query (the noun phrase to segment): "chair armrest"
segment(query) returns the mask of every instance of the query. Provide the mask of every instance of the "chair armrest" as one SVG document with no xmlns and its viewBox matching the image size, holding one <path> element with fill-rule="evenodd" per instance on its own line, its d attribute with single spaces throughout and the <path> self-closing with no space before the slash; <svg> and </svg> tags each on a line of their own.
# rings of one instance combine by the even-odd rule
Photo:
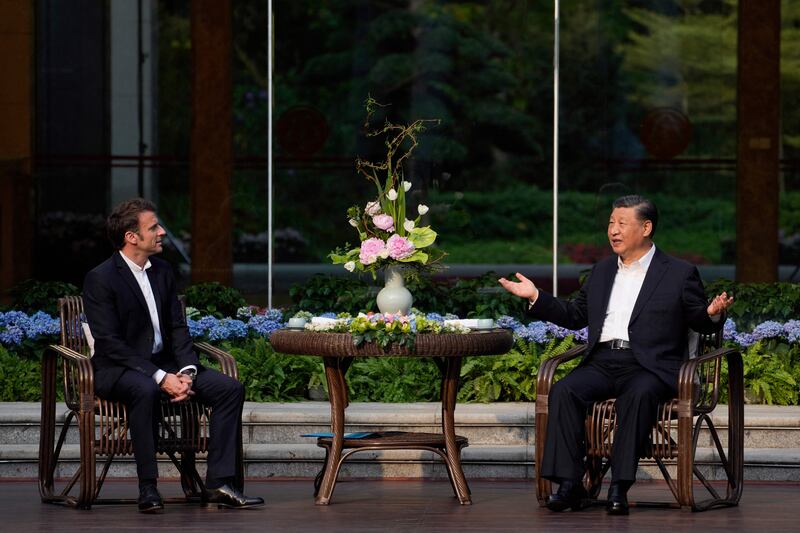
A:
<svg viewBox="0 0 800 533">
<path fill-rule="evenodd" d="M 233 378 L 238 380 L 238 370 L 236 362 L 232 355 L 206 342 L 194 342 L 194 348 L 199 352 L 204 354 L 221 365 L 221 372 Z"/>
<path fill-rule="evenodd" d="M 678 385 L 679 415 L 690 416 L 697 414 L 711 412 L 716 406 L 719 399 L 722 362 L 727 360 L 728 366 L 729 398 L 733 399 L 733 396 L 743 390 L 743 365 L 741 353 L 735 348 L 720 348 L 684 362 L 679 373 Z"/>
<path fill-rule="evenodd" d="M 536 389 L 537 399 L 537 408 L 538 406 L 540 397 L 545 398 L 549 393 L 556 370 L 562 364 L 583 355 L 587 347 L 584 343 L 574 347 L 559 355 L 546 359 L 540 366 L 537 378 L 537 385 Z"/>
<path fill-rule="evenodd" d="M 42 365 L 42 380 L 43 385 L 42 396 L 42 402 L 55 402 L 56 398 L 55 384 L 59 357 L 62 362 L 64 371 L 63 380 L 65 401 L 71 409 L 77 409 L 88 412 L 94 412 L 94 380 L 93 369 L 90 358 L 63 345 L 49 345 L 44 351 Z"/>
</svg>

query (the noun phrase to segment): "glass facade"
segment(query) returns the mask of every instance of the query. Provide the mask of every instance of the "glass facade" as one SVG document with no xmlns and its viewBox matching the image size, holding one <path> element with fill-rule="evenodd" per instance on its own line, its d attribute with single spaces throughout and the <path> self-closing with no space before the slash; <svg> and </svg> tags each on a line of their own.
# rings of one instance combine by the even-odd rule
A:
<svg viewBox="0 0 800 533">
<path fill-rule="evenodd" d="M 286 302 L 289 286 L 315 272 L 347 274 L 326 257 L 331 250 L 359 238 L 347 221 L 347 208 L 373 200 L 374 186 L 356 171 L 355 159 L 379 160 L 387 149 L 378 139 L 364 136 L 365 102 L 369 96 L 386 105 L 378 119 L 405 125 L 416 119 L 437 120 L 422 135 L 405 169 L 411 204 L 431 207 L 423 219 L 436 230 L 452 276 L 475 275 L 494 269 L 504 275 L 522 265 L 543 286 L 549 288 L 552 262 L 553 130 L 553 6 L 551 2 L 410 0 L 379 2 L 362 0 L 274 1 L 273 236 L 267 233 L 268 12 L 266 0 L 233 1 L 232 53 L 234 170 L 232 184 L 234 283 L 260 304 L 266 292 L 267 243 L 274 244 L 276 304 Z M 579 274 L 609 252 L 604 230 L 612 198 L 636 192 L 653 197 L 662 212 L 656 245 L 704 267 L 704 275 L 732 277 L 735 258 L 737 0 L 563 0 L 560 4 L 559 209 L 558 252 L 560 294 L 577 289 Z M 37 243 L 55 242 L 72 230 L 102 241 L 102 214 L 121 198 L 141 193 L 155 200 L 173 241 L 169 256 L 180 272 L 189 272 L 191 230 L 188 157 L 191 126 L 191 33 L 189 0 L 143 1 L 143 10 L 87 1 L 85 11 L 65 9 L 53 0 L 39 0 L 37 18 Z M 800 262 L 798 97 L 800 80 L 800 12 L 792 1 L 782 1 L 781 276 Z M 108 253 L 108 247 L 92 245 L 69 278 L 73 282 Z M 64 272 L 48 271 L 49 244 L 37 244 L 36 277 L 59 278 Z M 65 215 L 81 220 L 64 224 Z"/>
<path fill-rule="evenodd" d="M 800 5 L 790 0 L 783 0 L 781 4 L 781 62 L 780 66 L 781 100 L 781 171 L 779 184 L 780 198 L 780 220 L 779 253 L 781 268 L 781 277 L 793 281 L 800 281 Z"/>
</svg>

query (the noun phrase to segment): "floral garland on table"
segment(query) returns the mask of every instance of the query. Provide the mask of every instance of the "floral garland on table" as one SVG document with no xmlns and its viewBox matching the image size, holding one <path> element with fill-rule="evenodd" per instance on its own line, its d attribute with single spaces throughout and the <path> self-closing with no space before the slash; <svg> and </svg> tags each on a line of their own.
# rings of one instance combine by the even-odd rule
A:
<svg viewBox="0 0 800 533">
<path fill-rule="evenodd" d="M 445 320 L 457 319 L 456 315 L 448 315 L 444 317 L 435 313 L 424 314 L 415 312 L 408 315 L 399 315 L 375 313 L 359 313 L 356 317 L 343 313 L 324 321 L 313 322 L 306 324 L 305 329 L 316 332 L 349 333 L 352 337 L 354 346 L 359 346 L 365 343 L 376 343 L 384 349 L 394 343 L 400 346 L 413 348 L 417 334 L 469 333 L 470 329 L 458 323 L 445 323 Z"/>
<path fill-rule="evenodd" d="M 378 164 L 358 158 L 356 162 L 357 171 L 375 184 L 377 195 L 375 199 L 367 202 L 363 210 L 357 206 L 350 207 L 347 212 L 349 224 L 358 232 L 360 247 L 351 247 L 348 243 L 332 251 L 329 256 L 333 264 L 342 264 L 347 271 L 371 272 L 374 278 L 378 269 L 393 265 L 414 266 L 422 269 L 439 262 L 445 254 L 430 248 L 435 242 L 437 235 L 429 226 L 420 226 L 422 216 L 430 209 L 424 204 L 417 204 L 417 216 L 410 220 L 407 208 L 407 194 L 412 187 L 412 183 L 404 179 L 403 162 L 408 159 L 418 143 L 417 136 L 425 131 L 427 122 L 437 124 L 441 121 L 419 119 L 408 125 L 397 125 L 386 121 L 382 127 L 371 129 L 372 118 L 378 107 L 385 107 L 369 96 L 366 102 L 367 115 L 364 125 L 368 138 L 386 134 L 385 145 L 387 149 L 385 159 Z M 383 181 L 379 175 L 385 172 L 386 176 Z"/>
</svg>

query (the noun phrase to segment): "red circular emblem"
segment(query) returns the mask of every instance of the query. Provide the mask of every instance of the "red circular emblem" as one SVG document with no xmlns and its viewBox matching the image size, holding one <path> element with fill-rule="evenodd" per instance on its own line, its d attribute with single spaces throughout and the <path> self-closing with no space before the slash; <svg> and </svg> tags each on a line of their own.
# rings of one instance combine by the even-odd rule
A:
<svg viewBox="0 0 800 533">
<path fill-rule="evenodd" d="M 656 108 L 647 113 L 641 124 L 640 131 L 640 139 L 647 151 L 656 158 L 667 159 L 673 158 L 681 154 L 688 146 L 692 136 L 692 126 L 688 118 L 679 110 L 672 108 Z"/>
</svg>

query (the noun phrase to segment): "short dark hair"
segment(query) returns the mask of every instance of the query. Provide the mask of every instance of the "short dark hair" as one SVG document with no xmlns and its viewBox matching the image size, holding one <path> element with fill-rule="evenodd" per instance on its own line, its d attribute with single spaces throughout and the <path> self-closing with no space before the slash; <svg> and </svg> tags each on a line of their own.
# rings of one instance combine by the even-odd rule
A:
<svg viewBox="0 0 800 533">
<path fill-rule="evenodd" d="M 617 198 L 612 204 L 612 208 L 634 208 L 638 218 L 642 222 L 649 220 L 652 225 L 650 237 L 652 239 L 656 231 L 659 216 L 658 211 L 654 203 L 650 200 L 639 195 L 628 195 Z"/>
<path fill-rule="evenodd" d="M 140 198 L 136 198 L 122 202 L 116 206 L 108 217 L 106 223 L 107 235 L 113 247 L 117 249 L 122 249 L 125 242 L 125 234 L 130 231 L 134 232 L 138 232 L 139 228 L 139 215 L 144 212 L 156 212 L 156 205 L 150 201 Z"/>
</svg>

